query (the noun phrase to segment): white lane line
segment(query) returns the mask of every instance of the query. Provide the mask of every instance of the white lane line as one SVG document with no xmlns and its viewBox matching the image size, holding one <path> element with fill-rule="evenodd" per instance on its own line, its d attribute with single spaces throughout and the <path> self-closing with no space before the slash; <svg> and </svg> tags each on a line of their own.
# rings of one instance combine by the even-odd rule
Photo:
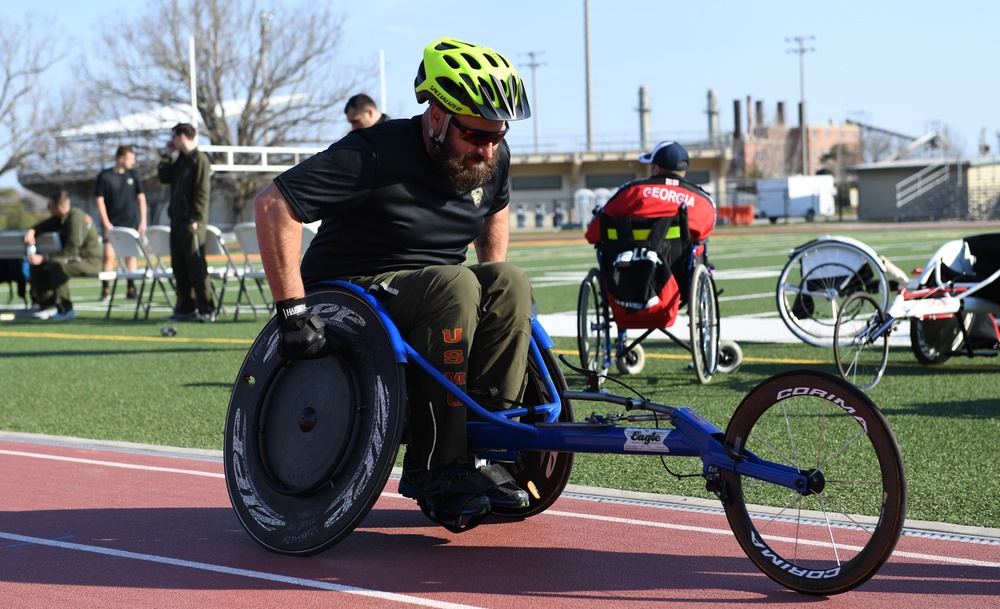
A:
<svg viewBox="0 0 1000 609">
<path fill-rule="evenodd" d="M 619 518 L 582 513 L 567 512 L 549 509 L 543 513 L 547 515 L 573 518 L 588 519 L 650 527 L 671 529 L 722 535 L 732 535 L 731 530 L 648 521 Z M 109 461 L 93 460 L 17 451 L 0 450 L 0 454 L 28 457 L 125 468 L 223 478 L 225 475 L 193 470 L 128 464 Z M 894 550 L 893 556 L 973 566 L 1000 567 L 1000 563 Z M 381 492 L 380 497 L 403 498 L 399 493 Z M 0 537 L 7 535 L 0 532 Z"/>
<path fill-rule="evenodd" d="M 446 609 L 479 609 L 474 606 L 439 601 L 406 595 L 373 590 L 302 578 L 292 577 L 271 573 L 211 564 L 87 545 L 25 536 L 10 533 L 0 532 L 0 537 L 22 543 L 48 546 L 66 550 L 80 551 L 114 557 L 168 565 L 173 566 L 293 585 L 309 588 L 345 593 L 433 608 Z"/>
<path fill-rule="evenodd" d="M 52 460 L 120 468 L 183 474 L 216 478 L 224 478 L 224 474 L 185 469 L 160 467 L 108 461 L 87 459 L 18 451 L 0 450 L 0 455 L 5 455 L 26 457 Z"/>
</svg>

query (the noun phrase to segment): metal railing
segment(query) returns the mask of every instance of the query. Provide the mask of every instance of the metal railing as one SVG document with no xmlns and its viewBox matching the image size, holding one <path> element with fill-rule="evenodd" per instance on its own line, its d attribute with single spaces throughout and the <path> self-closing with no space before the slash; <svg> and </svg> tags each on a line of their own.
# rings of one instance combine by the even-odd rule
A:
<svg viewBox="0 0 1000 609">
<path fill-rule="evenodd" d="M 206 145 L 198 148 L 213 156 L 212 171 L 217 172 L 253 172 L 280 173 L 294 166 L 303 160 L 320 152 L 326 148 L 305 147 L 232 146 L 222 145 Z"/>
<path fill-rule="evenodd" d="M 939 185 L 948 182 L 950 178 L 950 167 L 946 161 L 937 161 L 901 181 L 896 184 L 896 205 L 897 209 L 924 195 Z"/>
</svg>

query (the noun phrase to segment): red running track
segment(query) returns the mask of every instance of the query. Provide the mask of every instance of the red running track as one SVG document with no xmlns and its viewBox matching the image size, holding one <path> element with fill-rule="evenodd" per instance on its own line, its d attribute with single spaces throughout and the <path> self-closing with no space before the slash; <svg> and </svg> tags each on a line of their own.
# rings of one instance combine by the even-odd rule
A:
<svg viewBox="0 0 1000 609">
<path fill-rule="evenodd" d="M 456 536 L 426 519 L 411 501 L 398 496 L 393 478 L 363 525 L 333 549 L 310 558 L 285 557 L 262 550 L 243 530 L 229 504 L 220 459 L 145 450 L 77 445 L 68 442 L 0 436 L 0 607 L 21 609 L 68 607 L 273 608 L 347 607 L 626 608 L 753 605 L 754 609 L 818 603 L 833 608 L 1000 607 L 1000 537 L 994 529 L 982 535 L 905 534 L 893 556 L 877 576 L 855 591 L 826 599 L 804 596 L 786 590 L 762 575 L 742 553 L 720 511 L 653 501 L 619 501 L 568 491 L 547 512 L 523 521 L 491 518 L 474 530 Z"/>
</svg>

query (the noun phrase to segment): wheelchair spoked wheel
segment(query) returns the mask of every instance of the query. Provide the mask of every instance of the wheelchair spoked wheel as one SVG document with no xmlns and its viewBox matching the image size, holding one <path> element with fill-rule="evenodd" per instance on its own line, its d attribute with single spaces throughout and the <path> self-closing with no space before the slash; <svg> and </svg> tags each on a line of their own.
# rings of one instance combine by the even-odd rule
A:
<svg viewBox="0 0 1000 609">
<path fill-rule="evenodd" d="M 571 476 L 575 453 L 551 451 L 519 451 L 515 462 L 501 463 L 510 473 L 519 487 L 529 491 L 529 506 L 520 509 L 494 508 L 493 513 L 501 516 L 522 517 L 534 516 L 548 509 L 558 498 L 563 491 Z M 558 362 L 549 348 L 541 352 L 542 362 L 529 357 L 528 380 L 523 402 L 528 406 L 554 402 L 556 397 L 548 395 L 539 366 L 543 366 L 551 377 L 555 388 L 561 394 L 566 391 L 567 385 Z M 559 422 L 571 422 L 575 419 L 571 401 L 563 398 Z M 523 418 L 522 422 L 531 423 L 530 418 Z"/>
<path fill-rule="evenodd" d="M 876 334 L 886 320 L 886 315 L 872 295 L 862 292 L 855 292 L 844 301 L 838 313 L 833 342 L 834 357 L 841 377 L 862 389 L 871 389 L 880 381 L 887 367 L 889 330 Z"/>
<path fill-rule="evenodd" d="M 307 301 L 325 321 L 331 352 L 322 358 L 289 362 L 277 355 L 278 333 L 274 318 L 266 325 L 247 354 L 233 389 L 226 420 L 224 451 L 225 478 L 231 502 L 243 527 L 257 543 L 269 550 L 288 555 L 311 555 L 332 547 L 356 528 L 377 500 L 391 472 L 399 446 L 404 417 L 404 368 L 395 358 L 389 333 L 373 308 L 363 297 L 345 288 L 333 287 L 309 294 Z"/>
<path fill-rule="evenodd" d="M 888 305 L 888 282 L 878 261 L 862 249 L 849 243 L 831 239 L 814 241 L 798 249 L 784 266 L 778 280 L 776 292 L 777 307 L 780 315 L 787 328 L 802 341 L 813 346 L 828 347 L 832 345 L 837 313 L 844 301 L 854 292 L 860 291 L 873 294 L 883 310 Z"/>
<path fill-rule="evenodd" d="M 783 586 L 806 594 L 831 595 L 847 591 L 867 581 L 889 557 L 903 529 L 906 504 L 906 482 L 900 449 L 882 413 L 861 390 L 835 376 L 815 371 L 797 371 L 774 376 L 754 388 L 736 409 L 725 433 L 725 444 L 736 454 L 757 457 L 786 465 L 810 476 L 809 487 L 802 492 L 727 471 L 720 471 L 724 509 L 733 532 L 746 554 L 766 575 Z"/>
<path fill-rule="evenodd" d="M 605 372 L 610 361 L 609 349 L 610 343 L 609 337 L 610 325 L 599 269 L 591 269 L 581 285 L 578 298 L 577 327 L 578 348 L 581 367 L 594 371 Z"/>
<path fill-rule="evenodd" d="M 719 369 L 720 349 L 718 303 L 715 285 L 707 267 L 701 264 L 696 264 L 693 269 L 690 283 L 688 305 L 691 347 L 694 369 L 700 383 L 707 384 Z"/>
<path fill-rule="evenodd" d="M 970 313 L 962 313 L 950 318 L 933 320 L 929 319 L 910 319 L 910 336 L 911 348 L 918 362 L 926 366 L 943 364 L 951 358 L 952 354 L 960 350 L 963 343 L 963 335 L 959 325 L 963 323 L 967 332 L 971 328 L 974 316 Z"/>
</svg>

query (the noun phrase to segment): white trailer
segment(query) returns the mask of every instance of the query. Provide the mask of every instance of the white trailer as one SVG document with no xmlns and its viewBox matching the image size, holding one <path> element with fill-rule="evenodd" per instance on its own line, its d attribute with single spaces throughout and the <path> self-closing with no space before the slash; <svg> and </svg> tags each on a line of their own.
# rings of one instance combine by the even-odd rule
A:
<svg viewBox="0 0 1000 609">
<path fill-rule="evenodd" d="M 773 224 L 781 217 L 803 217 L 808 221 L 812 221 L 818 216 L 833 216 L 836 212 L 836 190 L 833 175 L 819 175 L 817 176 L 796 176 L 780 179 L 758 180 L 758 193 L 757 216 L 768 218 Z"/>
</svg>

